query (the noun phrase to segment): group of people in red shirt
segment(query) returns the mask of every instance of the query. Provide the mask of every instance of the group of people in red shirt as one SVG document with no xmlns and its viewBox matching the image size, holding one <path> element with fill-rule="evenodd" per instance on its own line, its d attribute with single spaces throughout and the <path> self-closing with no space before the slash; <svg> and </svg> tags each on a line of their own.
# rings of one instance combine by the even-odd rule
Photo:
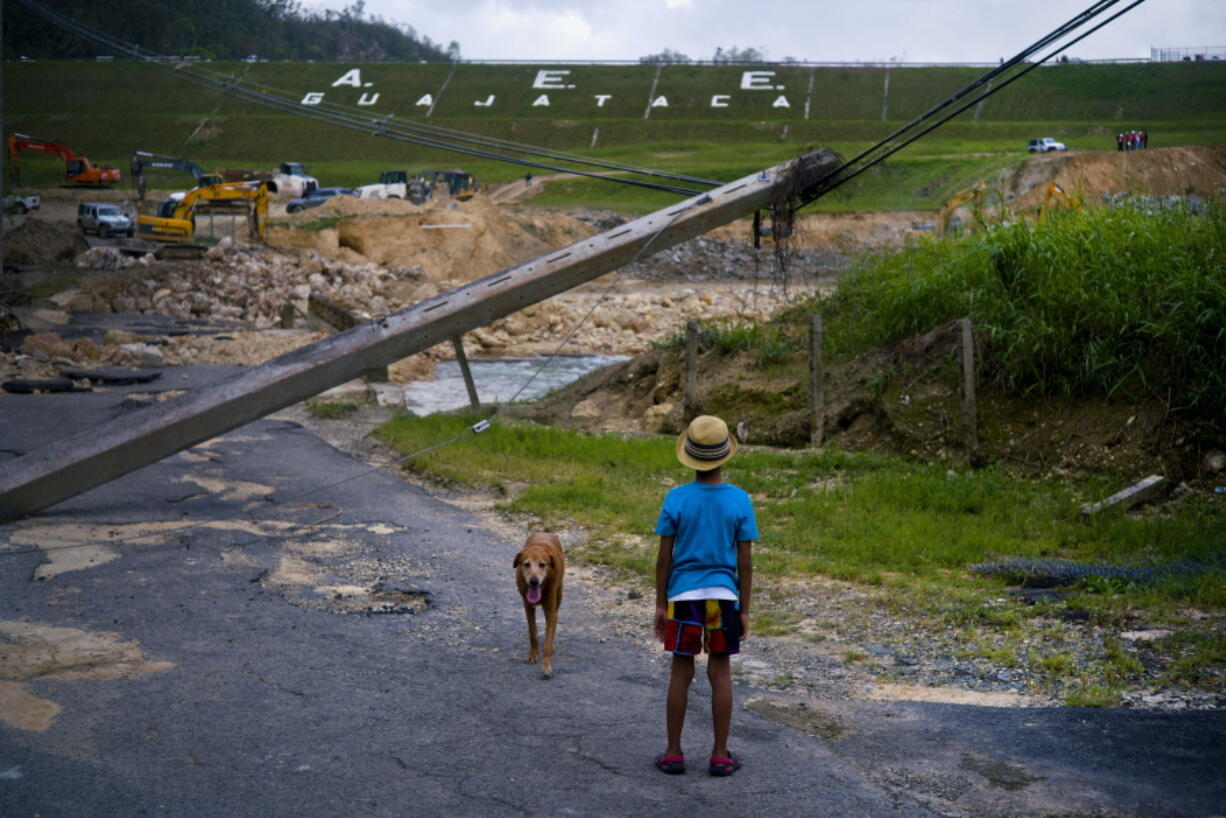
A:
<svg viewBox="0 0 1226 818">
<path fill-rule="evenodd" d="M 1148 136 L 1147 132 L 1134 130 L 1117 134 L 1117 151 L 1147 149 Z"/>
</svg>

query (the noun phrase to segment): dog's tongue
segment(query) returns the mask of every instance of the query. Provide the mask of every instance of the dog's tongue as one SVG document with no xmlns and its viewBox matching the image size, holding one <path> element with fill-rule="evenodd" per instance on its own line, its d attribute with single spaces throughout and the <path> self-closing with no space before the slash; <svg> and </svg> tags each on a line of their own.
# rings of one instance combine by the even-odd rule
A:
<svg viewBox="0 0 1226 818">
<path fill-rule="evenodd" d="M 526 593 L 527 601 L 531 604 L 538 604 L 541 600 L 542 594 L 541 589 L 538 585 L 537 587 L 529 587 Z"/>
</svg>

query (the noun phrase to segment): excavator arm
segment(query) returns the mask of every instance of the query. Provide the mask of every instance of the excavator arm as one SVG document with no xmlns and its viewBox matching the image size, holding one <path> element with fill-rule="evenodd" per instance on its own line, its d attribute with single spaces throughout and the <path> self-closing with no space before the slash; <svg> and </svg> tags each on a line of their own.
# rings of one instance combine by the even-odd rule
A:
<svg viewBox="0 0 1226 818">
<path fill-rule="evenodd" d="M 146 169 L 155 170 L 180 171 L 192 174 L 197 186 L 215 183 L 214 178 L 208 175 L 202 166 L 183 158 L 163 155 L 142 151 L 135 151 L 132 157 L 130 167 L 134 185 L 139 201 L 144 202 L 146 186 L 144 173 Z M 221 182 L 220 178 L 216 178 L 215 182 Z"/>
</svg>

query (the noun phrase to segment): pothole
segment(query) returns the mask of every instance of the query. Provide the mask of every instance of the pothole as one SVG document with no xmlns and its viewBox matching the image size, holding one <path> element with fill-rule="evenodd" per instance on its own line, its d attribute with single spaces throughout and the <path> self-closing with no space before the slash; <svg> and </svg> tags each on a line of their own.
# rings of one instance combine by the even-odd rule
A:
<svg viewBox="0 0 1226 818">
<path fill-rule="evenodd" d="M 410 615 L 420 613 L 428 609 L 431 603 L 431 595 L 425 591 L 377 586 L 369 590 L 349 595 L 342 592 L 336 592 L 332 598 L 323 601 L 323 608 L 336 613 L 364 615 Z"/>
</svg>

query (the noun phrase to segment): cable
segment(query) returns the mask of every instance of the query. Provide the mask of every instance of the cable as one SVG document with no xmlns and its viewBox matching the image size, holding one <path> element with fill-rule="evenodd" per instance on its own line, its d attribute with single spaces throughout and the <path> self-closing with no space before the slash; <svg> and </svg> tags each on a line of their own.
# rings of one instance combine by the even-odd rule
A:
<svg viewBox="0 0 1226 818">
<path fill-rule="evenodd" d="M 1123 0 L 1100 0 L 996 68 L 989 71 L 886 137 L 814 182 L 800 194 L 798 207 L 802 207 L 851 180 L 964 111 L 1003 89 L 1039 66 L 1145 1 L 1137 0 L 1068 42 L 1059 46 L 1037 61 L 1031 62 L 1029 58 L 1044 48 L 1088 23 Z M 1001 82 L 992 84 L 996 78 L 1007 74 L 1019 66 L 1024 66 Z M 960 101 L 985 86 L 985 90 L 964 102 Z M 938 114 L 952 106 L 956 107 L 937 118 Z"/>
<path fill-rule="evenodd" d="M 324 104 L 309 111 L 297 100 L 271 92 L 267 87 L 248 88 L 233 78 L 209 78 L 207 69 L 198 68 L 191 71 L 166 65 L 166 58 L 154 55 L 139 47 L 83 25 L 35 0 L 19 0 L 28 8 L 48 21 L 83 37 L 147 63 L 160 72 L 223 93 L 222 103 L 229 97 L 315 121 L 422 146 L 497 161 L 663 191 L 689 197 L 702 192 L 694 189 L 602 175 L 597 173 L 509 156 L 474 147 L 466 147 L 447 140 L 459 142 L 609 170 L 716 187 L 722 182 L 560 152 L 553 152 L 520 143 L 504 142 L 449 129 L 403 124 L 391 117 L 373 120 L 365 113 L 332 104 Z M 438 138 L 426 135 L 434 132 Z"/>
</svg>

